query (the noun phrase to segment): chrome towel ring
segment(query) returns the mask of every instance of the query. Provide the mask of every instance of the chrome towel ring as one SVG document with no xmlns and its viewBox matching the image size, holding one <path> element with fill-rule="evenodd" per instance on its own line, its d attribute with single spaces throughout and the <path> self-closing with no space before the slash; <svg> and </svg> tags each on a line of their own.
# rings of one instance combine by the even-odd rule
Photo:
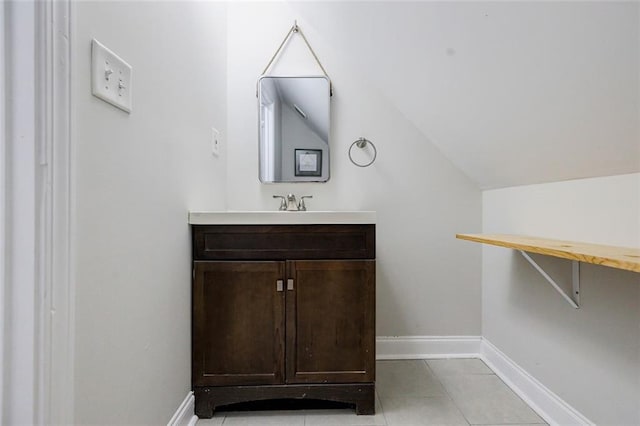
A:
<svg viewBox="0 0 640 426">
<path fill-rule="evenodd" d="M 349 149 L 348 153 L 350 161 L 355 165 L 359 167 L 367 167 L 374 163 L 376 159 L 377 155 L 377 150 L 374 144 L 369 140 L 363 137 L 361 137 L 352 143 Z M 368 143 L 373 149 L 374 153 L 373 157 L 369 163 L 363 164 L 358 163 L 353 159 L 352 154 L 352 150 L 354 146 L 356 146 L 361 149 L 364 149 Z"/>
</svg>

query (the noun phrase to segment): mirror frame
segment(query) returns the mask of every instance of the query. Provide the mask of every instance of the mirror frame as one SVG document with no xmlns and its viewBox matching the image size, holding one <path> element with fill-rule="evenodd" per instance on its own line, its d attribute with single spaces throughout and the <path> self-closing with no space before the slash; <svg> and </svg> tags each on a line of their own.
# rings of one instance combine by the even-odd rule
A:
<svg viewBox="0 0 640 426">
<path fill-rule="evenodd" d="M 258 129 L 258 178 L 260 183 L 265 184 L 290 183 L 324 183 L 330 180 L 331 174 L 330 165 L 331 113 L 331 81 L 328 76 L 324 75 L 263 75 L 258 78 L 257 87 Z M 326 158 L 321 158 L 322 163 L 326 164 L 327 170 L 326 179 L 313 173 L 296 174 L 292 180 L 266 181 L 262 179 L 263 173 L 263 162 L 261 161 L 263 149 L 263 142 L 261 136 L 262 92 L 260 91 L 262 79 L 286 79 L 303 78 L 324 79 L 327 83 L 327 97 L 328 101 L 327 124 Z M 294 169 L 298 158 L 291 159 L 294 163 Z M 306 150 L 314 151 L 311 148 Z"/>
</svg>

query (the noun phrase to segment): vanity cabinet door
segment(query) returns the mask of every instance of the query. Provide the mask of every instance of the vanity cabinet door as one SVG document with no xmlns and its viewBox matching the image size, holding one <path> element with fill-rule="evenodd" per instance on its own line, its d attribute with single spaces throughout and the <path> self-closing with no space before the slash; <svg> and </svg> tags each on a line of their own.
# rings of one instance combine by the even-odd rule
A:
<svg viewBox="0 0 640 426">
<path fill-rule="evenodd" d="M 375 381 L 375 260 L 338 261 L 287 261 L 287 277 L 293 279 L 292 286 L 288 286 L 286 299 L 287 319 L 287 383 L 347 383 L 370 382 Z"/>
<path fill-rule="evenodd" d="M 193 329 L 192 378 L 194 386 L 284 384 L 285 293 L 278 283 L 285 276 L 285 262 L 257 262 L 195 261 L 194 266 L 193 299 Z"/>
</svg>

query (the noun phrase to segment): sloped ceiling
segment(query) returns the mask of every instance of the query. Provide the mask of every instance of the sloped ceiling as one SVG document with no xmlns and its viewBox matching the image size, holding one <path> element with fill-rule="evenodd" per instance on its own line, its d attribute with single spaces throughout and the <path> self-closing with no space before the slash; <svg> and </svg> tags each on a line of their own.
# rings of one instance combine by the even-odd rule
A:
<svg viewBox="0 0 640 426">
<path fill-rule="evenodd" d="M 640 2 L 291 2 L 292 9 L 344 57 L 349 58 L 369 81 L 459 168 L 484 189 L 635 172 L 640 171 Z"/>
</svg>

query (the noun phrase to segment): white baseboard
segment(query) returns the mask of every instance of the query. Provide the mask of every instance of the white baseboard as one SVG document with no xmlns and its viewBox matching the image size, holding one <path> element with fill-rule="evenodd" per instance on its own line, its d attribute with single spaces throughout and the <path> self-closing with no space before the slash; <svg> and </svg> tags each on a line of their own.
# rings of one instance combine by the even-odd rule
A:
<svg viewBox="0 0 640 426">
<path fill-rule="evenodd" d="M 194 414 L 195 403 L 195 399 L 194 395 L 192 391 L 190 391 L 185 398 L 176 411 L 171 419 L 166 426 L 194 426 L 199 418 Z"/>
<path fill-rule="evenodd" d="M 481 358 L 505 383 L 547 422 L 552 426 L 557 425 L 596 425 L 584 416 L 541 383 L 487 340 L 483 338 Z"/>
<path fill-rule="evenodd" d="M 378 337 L 376 342 L 377 360 L 407 359 L 462 358 L 481 358 L 495 374 L 499 377 L 521 398 L 548 423 L 552 426 L 559 425 L 596 425 L 546 387 L 488 341 L 480 336 L 394 336 L 390 337 Z M 187 396 L 169 422 L 167 426 L 194 426 L 198 419 L 194 414 L 194 407 L 195 399 L 192 391 Z"/>
<path fill-rule="evenodd" d="M 454 358 L 478 358 L 481 351 L 482 338 L 479 336 L 382 336 L 377 337 L 376 348 L 377 360 L 404 359 Z"/>
<path fill-rule="evenodd" d="M 506 384 L 550 425 L 595 425 L 593 423 L 546 387 L 488 341 L 480 336 L 394 336 L 390 337 L 377 337 L 377 360 L 410 359 L 458 358 L 478 358 L 483 360 Z"/>
</svg>

